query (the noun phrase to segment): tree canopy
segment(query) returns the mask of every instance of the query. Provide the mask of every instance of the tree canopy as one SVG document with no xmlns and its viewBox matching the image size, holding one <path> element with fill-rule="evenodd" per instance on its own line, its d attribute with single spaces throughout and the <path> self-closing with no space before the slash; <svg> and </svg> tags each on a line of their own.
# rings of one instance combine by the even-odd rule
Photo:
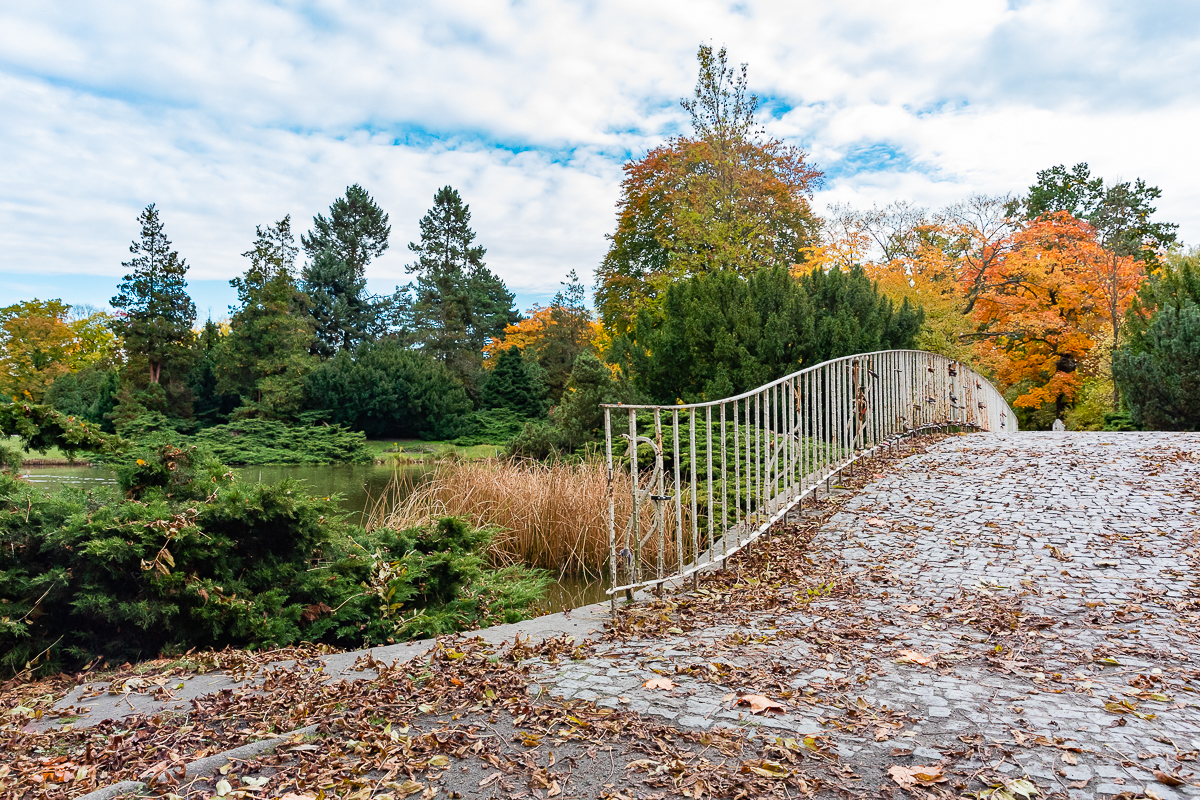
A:
<svg viewBox="0 0 1200 800">
<path fill-rule="evenodd" d="M 501 279 L 489 270 L 484 263 L 485 248 L 474 243 L 475 234 L 470 225 L 470 210 L 453 187 L 445 186 L 436 193 L 433 206 L 420 222 L 421 241 L 408 244 L 416 259 L 407 269 L 417 277 L 410 313 L 412 334 L 420 348 L 447 366 L 470 386 L 482 361 L 482 351 L 490 339 L 502 335 L 506 327 L 520 318 L 513 307 L 514 298 Z"/>
<path fill-rule="evenodd" d="M 698 51 L 699 75 L 694 97 L 680 101 L 692 118 L 693 136 L 674 138 L 640 159 L 626 163 L 615 233 L 597 275 L 596 305 L 604 325 L 617 335 L 629 331 L 642 308 L 655 308 L 671 283 L 704 272 L 728 269 L 745 277 L 762 268 L 785 267 L 805 261 L 807 249 L 817 243 L 819 222 L 810 205 L 810 197 L 822 174 L 808 163 L 804 151 L 765 136 L 754 121 L 758 98 L 748 92 L 745 64 L 739 72 L 728 67 L 726 52 L 703 44 Z"/>
<path fill-rule="evenodd" d="M 121 264 L 129 271 L 118 288 L 118 294 L 109 301 L 118 312 L 113 324 L 114 330 L 123 340 L 126 351 L 147 361 L 149 382 L 160 383 L 163 368 L 186 362 L 196 315 L 195 305 L 186 290 L 187 264 L 172 247 L 164 232 L 164 226 L 154 204 L 149 204 L 138 218 L 142 227 L 140 239 L 130 245 L 131 260 Z"/>
<path fill-rule="evenodd" d="M 388 217 L 362 186 L 353 183 L 330 207 L 329 216 L 318 214 L 313 218 L 313 230 L 300 238 L 308 259 L 302 273 L 303 288 L 310 299 L 317 340 L 315 352 L 326 358 L 340 350 L 349 349 L 377 333 L 381 305 L 389 303 L 367 293 L 365 271 L 369 263 L 387 250 L 390 231 Z"/>
</svg>

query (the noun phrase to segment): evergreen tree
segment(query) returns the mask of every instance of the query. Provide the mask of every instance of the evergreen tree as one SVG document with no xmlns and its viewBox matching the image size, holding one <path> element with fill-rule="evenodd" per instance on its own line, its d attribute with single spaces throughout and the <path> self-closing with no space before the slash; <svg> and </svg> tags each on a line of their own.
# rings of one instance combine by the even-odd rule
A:
<svg viewBox="0 0 1200 800">
<path fill-rule="evenodd" d="M 201 425 L 214 425 L 225 421 L 239 398 L 220 395 L 217 386 L 218 382 L 217 373 L 223 337 L 220 327 L 213 320 L 208 319 L 196 340 L 192 368 L 188 377 L 188 385 L 193 397 L 193 414 Z"/>
<path fill-rule="evenodd" d="M 366 290 L 365 267 L 387 249 L 390 232 L 387 216 L 360 184 L 348 186 L 345 196 L 334 201 L 328 218 L 321 214 L 314 217 L 312 232 L 300 238 L 309 260 L 303 271 L 303 287 L 312 302 L 311 312 L 317 336 L 315 352 L 323 357 L 331 356 L 340 349 L 351 349 L 359 342 L 375 337 L 378 331 L 380 313 L 389 303 L 372 296 Z"/>
<path fill-rule="evenodd" d="M 642 309 L 634 334 L 615 341 L 612 356 L 629 361 L 638 390 L 662 402 L 714 400 L 744 392 L 807 366 L 841 356 L 884 349 L 910 347 L 923 319 L 922 312 L 905 303 L 898 313 L 858 267 L 846 273 L 836 268 L 828 273 L 816 270 L 798 280 L 781 268 L 761 270 L 746 279 L 726 270 L 699 275 L 670 286 L 658 316 Z"/>
<path fill-rule="evenodd" d="M 627 399 L 609 367 L 590 351 L 583 351 L 576 359 L 563 395 L 561 403 L 553 413 L 554 423 L 565 433 L 571 450 L 588 441 L 594 441 L 603 436 L 604 428 L 604 414 L 600 404 L 621 402 Z"/>
<path fill-rule="evenodd" d="M 1114 376 L 1121 386 L 1134 425 L 1140 429 L 1163 430 L 1200 430 L 1200 305 L 1189 303 L 1178 310 L 1167 308 L 1160 312 L 1146 331 L 1138 351 L 1128 348 L 1117 351 L 1114 361 Z"/>
<path fill-rule="evenodd" d="M 484 265 L 485 248 L 474 244 L 475 235 L 470 226 L 470 211 L 453 188 L 446 186 L 436 193 L 433 208 L 420 220 L 421 242 L 408 245 L 418 259 L 407 268 L 417 279 L 411 313 L 413 333 L 419 345 L 466 381 L 471 381 L 482 360 L 482 349 L 489 339 L 500 336 L 506 326 L 520 319 L 513 307 L 514 298 L 500 279 Z"/>
<path fill-rule="evenodd" d="M 294 266 L 297 249 L 293 243 L 289 215 L 265 230 L 259 225 L 253 248 L 242 255 L 251 261 L 245 275 L 229 282 L 237 289 L 240 305 L 233 313 L 230 333 L 225 338 L 217 364 L 217 390 L 219 394 L 240 396 L 248 414 L 277 418 L 290 416 L 300 410 L 304 377 L 313 365 L 308 351 L 314 340 L 311 323 L 307 316 L 308 299 L 296 288 Z"/>
<path fill-rule="evenodd" d="M 853 354 L 881 350 L 910 348 L 923 322 L 925 312 L 911 306 L 906 298 L 898 310 L 893 304 L 864 273 L 861 267 L 856 266 L 846 272 L 837 267 L 827 272 L 817 269 L 803 276 L 801 283 L 813 306 L 815 325 L 811 347 L 804 352 L 803 359 L 809 364 Z"/>
<path fill-rule="evenodd" d="M 148 365 L 148 382 L 156 384 L 161 380 L 163 368 L 181 364 L 187 359 L 196 313 L 194 304 L 186 290 L 187 263 L 172 248 L 154 204 L 149 204 L 139 217 L 142 228 L 140 240 L 131 243 L 130 250 L 133 257 L 121 265 L 132 271 L 125 276 L 110 304 L 119 311 L 113 324 L 114 330 L 123 339 L 126 352 L 144 358 Z"/>
<path fill-rule="evenodd" d="M 530 418 L 540 417 L 544 412 L 545 389 L 541 381 L 532 374 L 519 348 L 514 346 L 500 354 L 483 387 L 481 398 L 482 405 L 489 408 L 506 408 Z"/>
<path fill-rule="evenodd" d="M 1114 354 L 1113 374 L 1128 407 L 1133 425 L 1140 428 L 1163 430 L 1200 430 L 1200 262 L 1195 253 L 1181 257 L 1175 252 L 1166 265 L 1145 284 L 1127 317 L 1130 334 L 1126 345 Z"/>
<path fill-rule="evenodd" d="M 307 376 L 305 393 L 309 408 L 326 412 L 332 422 L 347 425 L 374 438 L 419 436 L 425 438 L 444 439 L 456 436 L 464 420 L 471 410 L 471 403 L 462 386 L 443 365 L 425 354 L 408 349 L 395 339 L 391 337 L 361 344 L 353 351 L 343 351 L 320 365 Z"/>
</svg>

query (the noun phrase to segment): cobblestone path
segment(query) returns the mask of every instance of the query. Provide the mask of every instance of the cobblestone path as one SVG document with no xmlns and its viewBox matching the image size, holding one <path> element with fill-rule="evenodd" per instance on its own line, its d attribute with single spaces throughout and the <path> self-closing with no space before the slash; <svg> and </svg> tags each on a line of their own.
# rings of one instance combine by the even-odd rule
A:
<svg viewBox="0 0 1200 800">
<path fill-rule="evenodd" d="M 585 661 L 535 664 L 535 691 L 658 715 L 683 728 L 748 727 L 763 737 L 779 737 L 781 756 L 791 750 L 824 763 L 846 788 L 885 794 L 905 786 L 919 796 L 924 786 L 964 793 L 1000 786 L 1017 798 L 1030 781 L 1041 796 L 1200 798 L 1200 627 L 1200 547 L 1200 434 L 1022 434 L 953 436 L 902 462 L 844 501 L 809 542 L 814 579 L 773 608 L 711 616 L 692 629 L 647 625 L 640 634 L 606 638 Z M 783 713 L 754 714 L 738 698 L 753 692 L 783 705 Z M 686 593 L 640 611 L 670 621 L 687 601 Z M 648 679 L 668 677 L 673 689 L 646 689 Z M 771 576 L 742 576 L 736 581 L 771 583 Z"/>
</svg>

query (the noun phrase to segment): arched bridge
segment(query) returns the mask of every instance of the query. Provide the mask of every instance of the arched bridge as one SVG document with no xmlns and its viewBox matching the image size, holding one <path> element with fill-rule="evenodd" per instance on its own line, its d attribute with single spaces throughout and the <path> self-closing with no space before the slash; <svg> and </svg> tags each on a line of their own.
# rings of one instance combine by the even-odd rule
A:
<svg viewBox="0 0 1200 800">
<path fill-rule="evenodd" d="M 734 397 L 693 404 L 605 406 L 606 453 L 608 462 L 611 594 L 614 614 L 617 593 L 688 577 L 724 561 L 765 533 L 771 525 L 859 460 L 915 434 L 932 430 L 1015 431 L 1018 425 L 1010 407 L 988 380 L 959 361 L 924 351 L 901 350 L 858 354 L 823 362 Z"/>
</svg>

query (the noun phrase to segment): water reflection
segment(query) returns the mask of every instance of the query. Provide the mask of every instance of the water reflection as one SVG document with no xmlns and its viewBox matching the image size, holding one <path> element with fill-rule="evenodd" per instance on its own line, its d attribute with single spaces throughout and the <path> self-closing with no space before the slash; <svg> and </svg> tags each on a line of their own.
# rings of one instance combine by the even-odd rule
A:
<svg viewBox="0 0 1200 800">
<path fill-rule="evenodd" d="M 363 514 L 373 506 L 393 482 L 404 491 L 424 480 L 433 468 L 425 465 L 373 465 L 316 466 L 282 465 L 234 468 L 240 480 L 248 482 L 275 483 L 287 478 L 302 481 L 310 494 L 321 496 L 341 495 L 340 506 L 355 515 L 354 522 L 364 522 Z M 36 485 L 52 490 L 67 485 L 84 486 L 117 485 L 115 471 L 101 467 L 75 466 L 38 466 L 29 468 L 25 478 Z"/>
</svg>

